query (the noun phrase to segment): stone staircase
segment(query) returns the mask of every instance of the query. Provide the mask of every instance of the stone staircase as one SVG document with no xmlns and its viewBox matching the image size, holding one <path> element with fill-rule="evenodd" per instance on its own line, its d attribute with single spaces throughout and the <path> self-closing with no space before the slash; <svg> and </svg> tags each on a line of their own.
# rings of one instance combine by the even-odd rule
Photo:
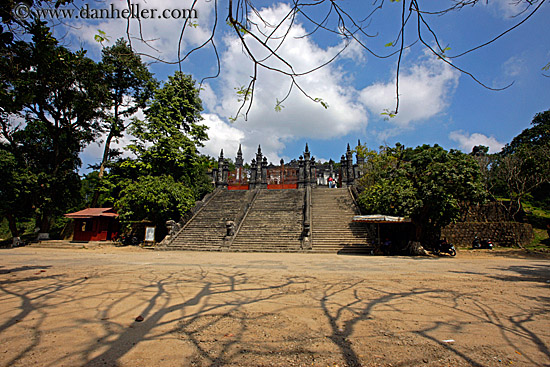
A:
<svg viewBox="0 0 550 367">
<path fill-rule="evenodd" d="M 301 240 L 303 217 L 304 189 L 289 189 L 287 190 L 260 190 L 241 226 L 231 246 L 231 251 L 285 252 L 296 252 L 301 250 Z"/>
<path fill-rule="evenodd" d="M 175 250 L 217 251 L 222 250 L 226 233 L 226 221 L 230 219 L 234 221 L 243 216 L 248 203 L 252 200 L 254 193 L 252 190 L 220 190 L 207 204 L 198 211 L 195 215 L 166 247 L 166 249 Z"/>
<path fill-rule="evenodd" d="M 368 228 L 364 224 L 352 222 L 353 216 L 359 214 L 356 206 L 347 188 L 333 188 L 331 189 L 318 187 L 312 189 L 312 196 L 311 198 L 312 204 L 311 208 L 312 252 L 339 253 L 358 253 L 369 254 L 374 250 L 373 246 L 369 244 L 369 233 Z"/>
<path fill-rule="evenodd" d="M 357 212 L 356 206 L 348 189 L 312 188 L 311 193 L 311 250 L 302 250 L 301 243 L 304 213 L 304 203 L 305 189 L 271 190 L 219 190 L 195 215 L 165 248 L 169 250 L 227 251 L 272 252 L 293 252 L 304 251 L 309 252 L 370 254 L 373 248 L 369 243 L 371 237 L 365 224 L 351 222 L 353 217 Z M 224 242 L 226 231 L 225 220 L 235 220 L 237 232 L 232 242 Z"/>
</svg>

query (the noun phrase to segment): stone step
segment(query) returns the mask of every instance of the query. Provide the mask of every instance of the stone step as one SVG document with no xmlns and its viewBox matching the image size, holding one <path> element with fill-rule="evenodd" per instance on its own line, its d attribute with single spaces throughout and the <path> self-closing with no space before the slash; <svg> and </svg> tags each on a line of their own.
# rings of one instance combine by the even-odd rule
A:
<svg viewBox="0 0 550 367">
<path fill-rule="evenodd" d="M 47 241 L 32 242 L 26 246 L 28 247 L 37 248 L 46 248 L 69 249 L 80 249 L 93 248 L 103 246 L 115 246 L 115 242 L 109 241 L 80 241 L 58 240 L 45 240 Z"/>
</svg>

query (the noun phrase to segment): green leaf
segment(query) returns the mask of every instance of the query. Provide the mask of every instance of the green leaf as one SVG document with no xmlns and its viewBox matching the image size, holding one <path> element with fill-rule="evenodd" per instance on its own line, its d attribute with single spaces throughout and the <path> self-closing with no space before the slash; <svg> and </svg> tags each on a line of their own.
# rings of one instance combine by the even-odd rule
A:
<svg viewBox="0 0 550 367">
<path fill-rule="evenodd" d="M 277 99 L 277 102 L 275 106 L 275 111 L 277 112 L 281 112 L 282 108 L 284 108 L 284 105 L 280 104 L 283 103 Z"/>
<path fill-rule="evenodd" d="M 98 30 L 98 34 L 94 35 L 94 40 L 97 42 L 102 44 L 102 43 L 106 41 L 109 42 L 109 38 L 107 36 L 105 32 L 99 29 Z"/>
<path fill-rule="evenodd" d="M 314 98 L 314 101 L 321 104 L 325 109 L 328 109 L 329 105 L 327 102 L 326 102 L 322 100 L 324 99 L 316 97 L 318 98 Z"/>
<path fill-rule="evenodd" d="M 384 119 L 388 120 L 389 118 L 393 118 L 397 116 L 396 112 L 394 111 L 390 111 L 389 109 L 385 109 L 383 110 L 385 111 L 380 114 L 387 117 Z"/>
</svg>

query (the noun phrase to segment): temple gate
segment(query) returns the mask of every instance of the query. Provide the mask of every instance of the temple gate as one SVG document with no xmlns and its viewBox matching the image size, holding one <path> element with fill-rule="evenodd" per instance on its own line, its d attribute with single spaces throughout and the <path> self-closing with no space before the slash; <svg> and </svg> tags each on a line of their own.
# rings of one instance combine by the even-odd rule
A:
<svg viewBox="0 0 550 367">
<path fill-rule="evenodd" d="M 268 189 L 293 189 L 324 185 L 328 177 L 332 177 L 339 183 L 339 187 L 349 186 L 360 174 L 360 157 L 357 158 L 358 164 L 353 164 L 352 152 L 348 143 L 346 154 L 342 156 L 339 169 L 333 171 L 333 160 L 329 161 L 329 169 L 318 169 L 315 157 L 311 156 L 306 142 L 305 150 L 298 160 L 294 160 L 288 165 L 281 159 L 279 167 L 268 163 L 267 158 L 263 156 L 260 145 L 249 166 L 245 167 L 240 144 L 235 162 L 235 170 L 229 171 L 229 163 L 224 157 L 222 148 L 218 161 L 218 168 L 213 173 L 216 186 L 233 190 L 247 190 L 259 188 Z"/>
</svg>

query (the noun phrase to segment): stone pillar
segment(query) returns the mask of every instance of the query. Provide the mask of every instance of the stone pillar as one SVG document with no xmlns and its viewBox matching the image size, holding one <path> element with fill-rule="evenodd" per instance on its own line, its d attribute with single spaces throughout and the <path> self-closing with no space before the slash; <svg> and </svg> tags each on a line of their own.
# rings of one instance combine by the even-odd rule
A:
<svg viewBox="0 0 550 367">
<path fill-rule="evenodd" d="M 237 178 L 238 183 L 241 184 L 243 183 L 243 171 L 244 171 L 243 167 L 244 161 L 242 155 L 241 144 L 239 144 L 239 147 L 235 161 L 235 163 Z"/>
<path fill-rule="evenodd" d="M 261 146 L 259 144 L 258 149 L 258 150 L 256 154 L 256 183 L 255 188 L 261 188 L 262 180 L 262 167 L 263 155 L 261 150 Z"/>
<path fill-rule="evenodd" d="M 310 164 L 310 186 L 315 186 L 316 184 L 317 179 L 316 170 L 316 166 L 315 157 L 311 157 Z"/>
<path fill-rule="evenodd" d="M 349 143 L 347 146 L 346 157 L 347 178 L 347 184 L 348 186 L 352 184 L 353 184 L 354 178 L 353 160 L 353 156 L 350 147 Z"/>
<path fill-rule="evenodd" d="M 267 189 L 267 170 L 268 162 L 266 157 L 263 157 L 262 163 L 261 166 L 261 188 Z"/>
<path fill-rule="evenodd" d="M 303 156 L 300 156 L 299 159 L 298 163 L 299 163 L 298 182 L 298 188 L 304 188 L 304 179 L 305 175 L 304 170 L 304 161 Z"/>
<path fill-rule="evenodd" d="M 310 153 L 308 148 L 308 144 L 306 143 L 305 149 L 303 157 L 304 163 L 304 176 L 303 180 L 304 182 L 304 186 L 310 186 L 311 184 L 311 168 Z"/>
<path fill-rule="evenodd" d="M 284 161 L 282 158 L 280 161 L 281 172 L 280 175 L 280 180 L 281 180 L 280 184 L 283 185 L 284 185 L 285 175 Z"/>
<path fill-rule="evenodd" d="M 226 187 L 228 186 L 228 182 L 229 164 L 228 162 L 225 158 L 222 165 L 222 187 Z"/>
<path fill-rule="evenodd" d="M 218 168 L 216 174 L 216 187 L 222 187 L 224 186 L 224 182 L 223 175 L 224 177 L 223 168 L 224 162 L 225 160 L 223 154 L 223 150 L 222 148 L 218 159 Z M 225 186 L 227 186 L 227 178 L 225 181 Z"/>
<path fill-rule="evenodd" d="M 256 173 L 257 175 L 257 167 L 256 160 L 254 159 L 252 159 L 251 164 L 250 176 L 249 183 L 249 189 L 255 189 L 256 187 L 257 178 Z"/>
<path fill-rule="evenodd" d="M 239 144 L 239 147 L 235 161 L 235 164 L 236 168 L 242 168 L 243 166 L 244 161 L 243 159 L 241 147 L 241 144 Z"/>
<path fill-rule="evenodd" d="M 344 155 L 342 155 L 341 158 L 341 165 L 340 169 L 341 173 L 341 179 L 342 187 L 346 187 L 347 185 L 348 178 L 347 177 L 347 171 L 348 173 L 347 166 L 347 162 Z"/>
</svg>

